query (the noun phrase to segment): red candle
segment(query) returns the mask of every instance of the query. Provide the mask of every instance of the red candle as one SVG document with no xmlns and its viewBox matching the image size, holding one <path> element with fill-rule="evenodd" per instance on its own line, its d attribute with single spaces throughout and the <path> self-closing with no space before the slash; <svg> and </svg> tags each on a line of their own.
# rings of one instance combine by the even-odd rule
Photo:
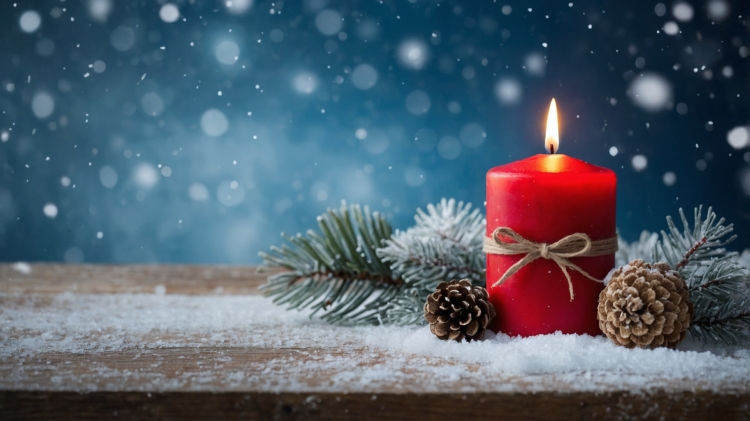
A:
<svg viewBox="0 0 750 421">
<path fill-rule="evenodd" d="M 551 244 L 571 234 L 584 232 L 592 241 L 608 239 L 616 235 L 615 221 L 616 203 L 616 177 L 614 172 L 564 155 L 555 154 L 558 145 L 556 108 L 553 100 L 549 114 L 546 144 L 550 154 L 541 154 L 519 161 L 493 168 L 487 174 L 487 235 L 491 236 L 497 227 L 509 227 L 526 239 L 534 242 Z M 539 258 L 526 265 L 499 285 L 493 286 L 511 266 L 524 256 L 487 254 L 487 283 L 490 301 L 497 311 L 497 317 L 491 322 L 490 329 L 512 335 L 529 336 L 556 332 L 597 335 L 601 334 L 597 318 L 598 295 L 605 285 L 589 279 L 576 270 L 568 269 L 575 295 L 571 301 L 568 282 L 560 267 L 552 260 Z M 614 254 L 600 256 L 571 258 L 570 260 L 596 279 L 603 279 L 614 266 Z"/>
</svg>

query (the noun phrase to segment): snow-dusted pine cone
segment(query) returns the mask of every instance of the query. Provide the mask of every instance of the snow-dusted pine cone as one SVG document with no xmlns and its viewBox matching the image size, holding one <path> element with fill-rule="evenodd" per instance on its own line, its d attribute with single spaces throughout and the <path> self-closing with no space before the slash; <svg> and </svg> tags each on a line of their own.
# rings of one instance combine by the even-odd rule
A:
<svg viewBox="0 0 750 421">
<path fill-rule="evenodd" d="M 664 346 L 674 347 L 685 338 L 693 313 L 693 305 L 689 300 L 689 292 L 679 274 L 666 263 L 649 264 L 640 259 L 636 259 L 615 271 L 606 287 L 599 295 L 598 316 L 600 328 L 608 338 L 617 344 L 630 348 L 638 347 L 647 348 Z"/>
<path fill-rule="evenodd" d="M 460 281 L 453 280 L 449 283 L 441 282 L 437 287 L 435 292 L 429 295 L 424 307 L 424 317 L 430 324 L 430 331 L 440 339 L 462 341 L 482 340 L 489 322 L 496 314 L 495 309 L 488 300 L 488 294 L 485 288 L 473 286 L 467 278 Z"/>
</svg>

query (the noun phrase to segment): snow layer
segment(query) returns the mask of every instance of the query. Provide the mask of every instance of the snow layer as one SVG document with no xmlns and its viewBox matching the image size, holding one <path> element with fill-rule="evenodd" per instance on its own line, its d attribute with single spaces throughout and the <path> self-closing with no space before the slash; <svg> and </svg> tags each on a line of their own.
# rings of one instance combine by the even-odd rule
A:
<svg viewBox="0 0 750 421">
<path fill-rule="evenodd" d="M 229 372 L 208 368 L 201 373 L 166 378 L 163 373 L 143 371 L 125 374 L 149 379 L 148 390 L 170 390 L 188 386 L 193 389 L 210 388 L 210 378 L 237 387 L 292 391 L 378 390 L 379 386 L 415 382 L 425 391 L 439 391 L 446 382 L 459 382 L 466 385 L 465 391 L 539 390 L 563 384 L 569 390 L 647 390 L 659 387 L 676 387 L 683 390 L 695 387 L 726 391 L 748 388 L 747 381 L 750 377 L 750 349 L 715 347 L 707 349 L 696 343 L 684 343 L 679 350 L 630 350 L 615 346 L 604 337 L 555 334 L 528 338 L 515 338 L 491 334 L 484 342 L 458 343 L 441 341 L 431 335 L 426 327 L 333 327 L 307 317 L 307 313 L 283 310 L 261 296 L 189 296 L 154 294 L 89 295 L 66 293 L 53 297 L 0 294 L 0 363 L 9 375 L 0 385 L 6 387 L 15 380 L 29 379 L 29 370 L 39 369 L 22 363 L 50 353 L 91 354 L 104 351 L 141 350 L 154 353 L 163 348 L 183 348 L 188 351 L 203 347 L 286 349 L 300 350 L 300 357 L 271 359 L 254 369 L 272 374 L 261 377 L 240 371 Z M 110 378 L 107 389 L 118 389 L 117 379 L 124 373 L 110 367 L 97 367 L 96 375 Z M 73 374 L 60 367 L 55 378 L 76 388 L 92 388 L 72 381 Z M 308 380 L 318 373 L 326 373 L 330 383 L 312 385 Z"/>
</svg>

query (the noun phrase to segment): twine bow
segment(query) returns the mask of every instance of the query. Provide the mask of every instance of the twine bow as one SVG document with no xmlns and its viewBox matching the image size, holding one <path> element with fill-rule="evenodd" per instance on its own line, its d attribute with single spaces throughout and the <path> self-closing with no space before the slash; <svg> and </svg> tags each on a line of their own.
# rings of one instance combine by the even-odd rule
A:
<svg viewBox="0 0 750 421">
<path fill-rule="evenodd" d="M 574 298 L 573 284 L 567 268 L 577 271 L 586 277 L 596 282 L 604 282 L 596 278 L 569 260 L 575 257 L 587 257 L 611 254 L 617 251 L 618 247 L 616 236 L 602 240 L 592 241 L 589 236 L 583 233 L 577 233 L 571 234 L 551 244 L 543 243 L 535 243 L 524 238 L 509 227 L 499 227 L 492 233 L 491 237 L 485 237 L 483 251 L 488 254 L 509 255 L 515 255 L 524 254 L 525 256 L 506 270 L 504 274 L 493 286 L 500 285 L 524 266 L 539 258 L 549 259 L 557 263 L 567 279 L 571 302 Z M 505 241 L 502 237 L 511 238 L 512 242 Z"/>
</svg>

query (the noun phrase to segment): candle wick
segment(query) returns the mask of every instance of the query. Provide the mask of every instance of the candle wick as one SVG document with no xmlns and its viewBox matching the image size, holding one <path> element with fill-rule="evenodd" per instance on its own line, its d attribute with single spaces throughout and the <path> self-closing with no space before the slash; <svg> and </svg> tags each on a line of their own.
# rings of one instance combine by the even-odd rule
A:
<svg viewBox="0 0 750 421">
<path fill-rule="evenodd" d="M 550 151 L 549 149 L 550 154 L 555 154 L 555 149 L 553 144 L 551 144 L 549 145 L 550 149 Z"/>
</svg>

